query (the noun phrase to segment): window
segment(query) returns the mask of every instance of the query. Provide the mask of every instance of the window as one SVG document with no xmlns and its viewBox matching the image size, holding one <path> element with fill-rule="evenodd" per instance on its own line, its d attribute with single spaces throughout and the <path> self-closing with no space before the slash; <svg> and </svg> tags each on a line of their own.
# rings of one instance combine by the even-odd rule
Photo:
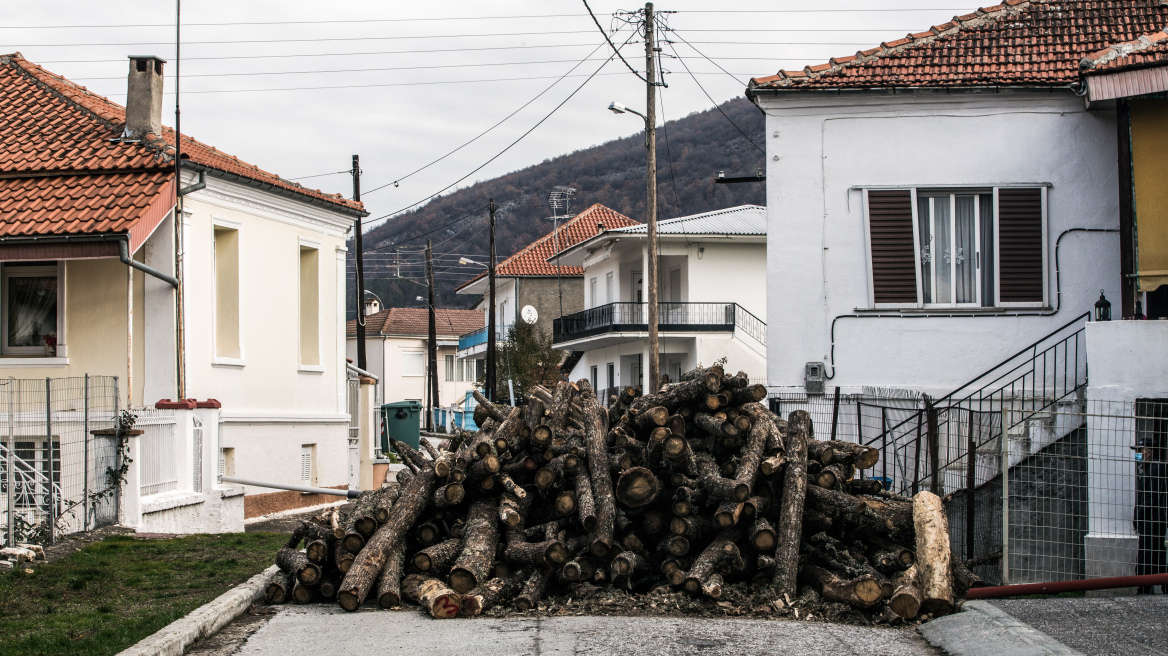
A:
<svg viewBox="0 0 1168 656">
<path fill-rule="evenodd" d="M 218 472 L 220 476 L 235 476 L 235 459 L 234 448 L 221 448 L 219 454 Z"/>
<path fill-rule="evenodd" d="M 605 303 L 612 303 L 616 301 L 613 295 L 614 285 L 614 273 L 609 271 L 606 275 L 605 286 Z"/>
<path fill-rule="evenodd" d="M 402 351 L 401 375 L 405 377 L 420 377 L 425 375 L 425 351 Z"/>
<path fill-rule="evenodd" d="M 592 308 L 601 304 L 597 296 L 597 277 L 592 277 L 589 282 L 589 302 Z"/>
<path fill-rule="evenodd" d="M 497 320 L 500 326 L 510 325 L 512 323 L 507 315 L 507 304 L 505 300 L 499 303 L 499 308 Z"/>
<path fill-rule="evenodd" d="M 455 374 L 456 364 L 454 355 L 444 355 L 445 375 L 445 381 L 455 381 Z M 460 366 L 458 380 L 462 380 L 461 373 L 461 368 Z"/>
<path fill-rule="evenodd" d="M 866 190 L 872 304 L 905 307 L 1040 307 L 1046 302 L 1045 289 L 1044 189 L 1031 187 Z"/>
<path fill-rule="evenodd" d="M 312 486 L 316 484 L 316 444 L 309 444 L 301 446 L 300 469 L 300 479 L 302 484 L 308 485 Z"/>
<path fill-rule="evenodd" d="M 477 380 L 485 378 L 485 373 L 486 369 L 485 364 L 486 363 L 485 359 L 480 359 L 478 360 L 474 360 L 475 374 L 474 378 L 477 382 Z"/>
<path fill-rule="evenodd" d="M 300 362 L 304 365 L 320 365 L 320 334 L 319 325 L 320 321 L 319 302 L 319 250 L 301 245 L 299 262 L 300 284 L 299 315 L 300 335 Z"/>
<path fill-rule="evenodd" d="M 58 316 L 59 291 L 58 280 L 58 268 L 56 264 L 3 266 L 2 308 L 3 336 L 2 352 L 6 355 L 37 355 L 44 356 L 53 352 L 46 347 L 57 343 L 59 321 Z"/>
<path fill-rule="evenodd" d="M 215 277 L 214 284 L 214 299 L 215 356 L 228 358 L 241 358 L 239 311 L 239 243 L 238 230 L 215 225 L 213 251 Z"/>
<path fill-rule="evenodd" d="M 594 391 L 599 390 L 598 383 L 598 366 L 592 365 L 590 369 L 590 379 L 592 387 Z"/>
<path fill-rule="evenodd" d="M 615 368 L 614 363 L 607 363 L 607 388 L 616 388 L 615 375 Z"/>
</svg>

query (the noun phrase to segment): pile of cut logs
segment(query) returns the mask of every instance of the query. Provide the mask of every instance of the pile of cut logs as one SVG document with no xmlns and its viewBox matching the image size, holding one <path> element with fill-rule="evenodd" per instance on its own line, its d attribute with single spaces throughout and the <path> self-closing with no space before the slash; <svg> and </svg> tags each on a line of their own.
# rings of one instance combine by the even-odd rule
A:
<svg viewBox="0 0 1168 656">
<path fill-rule="evenodd" d="M 717 366 L 694 370 L 652 396 L 627 387 L 604 408 L 587 381 L 558 383 L 552 391 L 537 386 L 523 407 L 498 406 L 477 395 L 476 433 L 457 433 L 436 446 L 423 439 L 421 451 L 396 441 L 393 448 L 407 467 L 392 481 L 343 508 L 302 523 L 276 557 L 280 570 L 266 587 L 269 604 L 333 599 L 350 612 L 371 601 L 387 608 L 412 600 L 436 618 L 477 615 L 495 604 L 524 611 L 583 582 L 640 593 L 663 585 L 718 600 L 724 586 L 739 582 L 772 587 L 774 596 L 787 600 L 812 587 L 823 601 L 842 603 L 893 619 L 951 612 L 956 595 L 980 581 L 959 562 L 951 561 L 946 515 L 938 497 L 925 491 L 910 499 L 884 491 L 878 481 L 857 476 L 877 463 L 879 451 L 849 442 L 815 440 L 809 414 L 797 410 L 785 421 L 764 407 L 765 387 L 750 384 L 744 372 L 729 377 Z"/>
</svg>

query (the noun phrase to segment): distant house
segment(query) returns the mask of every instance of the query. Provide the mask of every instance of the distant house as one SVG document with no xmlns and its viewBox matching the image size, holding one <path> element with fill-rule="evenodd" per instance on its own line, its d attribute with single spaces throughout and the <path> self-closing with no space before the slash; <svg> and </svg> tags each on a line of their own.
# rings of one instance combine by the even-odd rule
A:
<svg viewBox="0 0 1168 656">
<path fill-rule="evenodd" d="M 672 381 L 699 364 L 708 366 L 725 357 L 727 371 L 745 371 L 757 382 L 766 382 L 766 314 L 767 220 L 766 207 L 747 205 L 658 221 L 660 371 Z M 647 388 L 648 329 L 645 287 L 648 238 L 646 226 L 639 224 L 620 228 L 608 228 L 563 250 L 549 261 L 582 268 L 585 282 L 584 309 L 555 319 L 553 343 L 558 348 L 579 354 L 571 379 L 588 378 L 598 391 L 628 386 Z"/>
<path fill-rule="evenodd" d="M 497 264 L 496 279 L 496 318 L 499 340 L 505 339 L 508 327 L 520 319 L 520 313 L 525 306 L 532 306 L 539 316 L 535 326 L 546 335 L 551 335 L 553 319 L 583 309 L 586 291 L 583 268 L 579 266 L 557 265 L 548 261 L 552 255 L 606 230 L 638 225 L 639 223 L 600 204 L 594 204 L 576 215 L 562 220 L 562 225 Z M 488 280 L 485 272 L 457 288 L 457 294 L 483 295 L 476 306 L 484 316 L 482 326 L 460 339 L 458 359 L 478 362 L 475 367 L 484 367 L 487 334 Z M 589 285 L 597 285 L 598 281 L 589 281 Z"/>
<path fill-rule="evenodd" d="M 183 135 L 181 180 L 175 177 L 174 131 L 161 125 L 164 61 L 151 57 L 129 58 L 128 110 L 14 54 L 0 57 L 0 322 L 0 375 L 27 380 L 55 379 L 53 408 L 63 411 L 52 429 L 60 435 L 65 462 L 49 462 L 47 441 L 40 436 L 17 443 L 28 468 L 61 474 L 63 499 L 77 499 L 98 476 L 87 477 L 79 460 L 86 431 L 81 423 L 83 378 L 90 375 L 89 429 L 110 425 L 114 409 L 131 409 L 145 434 L 133 443 L 132 490 L 123 491 L 123 523 L 154 530 L 240 530 L 243 505 L 252 514 L 321 502 L 318 496 L 248 486 L 246 503 L 240 503 L 238 486 L 216 484 L 217 473 L 275 482 L 340 488 L 348 484 L 346 381 L 343 336 L 345 235 L 356 219 L 366 215 L 360 203 L 300 186 Z M 195 398 L 209 414 L 193 416 L 182 408 L 154 410 L 156 401 Z M 109 380 L 108 404 L 99 406 L 91 393 Z M 173 216 L 181 193 L 183 216 L 177 227 Z M 103 473 L 105 465 L 90 462 L 93 471 Z M 71 511 L 81 524 L 80 505 Z"/>
<path fill-rule="evenodd" d="M 432 403 L 427 394 L 426 387 L 428 329 L 428 310 L 424 308 L 387 308 L 365 316 L 366 328 L 366 349 L 368 370 L 381 378 L 382 402 L 414 400 L 427 405 Z M 436 309 L 437 359 L 439 382 L 438 406 L 448 406 L 455 401 L 464 401 L 466 392 L 472 389 L 483 369 L 455 358 L 459 336 L 477 329 L 483 325 L 483 314 L 480 310 Z M 350 359 L 355 359 L 357 342 L 356 319 L 347 322 L 347 346 Z"/>
</svg>

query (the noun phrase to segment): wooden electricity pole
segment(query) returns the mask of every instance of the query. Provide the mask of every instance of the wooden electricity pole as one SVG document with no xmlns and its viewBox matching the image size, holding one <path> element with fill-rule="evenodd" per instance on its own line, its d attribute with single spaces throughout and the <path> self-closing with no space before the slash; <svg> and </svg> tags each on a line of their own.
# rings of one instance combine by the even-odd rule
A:
<svg viewBox="0 0 1168 656">
<path fill-rule="evenodd" d="M 355 221 L 354 233 L 355 239 L 355 283 L 357 368 L 367 371 L 365 321 L 363 297 L 364 299 L 363 255 L 362 230 L 362 218 L 358 216 Z M 352 159 L 353 197 L 354 201 L 360 201 L 360 176 L 359 155 L 353 154 Z"/>
<path fill-rule="evenodd" d="M 655 140 L 655 113 L 656 85 L 654 16 L 653 3 L 649 2 L 645 4 L 645 31 L 647 98 L 646 112 L 647 188 L 646 216 L 648 247 L 648 307 L 649 371 L 648 392 L 654 394 L 658 392 L 660 385 L 658 320 L 658 281 L 657 220 L 657 170 Z"/>
<path fill-rule="evenodd" d="M 427 413 L 426 425 L 428 430 L 433 430 L 434 409 L 440 405 L 437 371 L 437 351 L 436 318 L 434 283 L 431 240 L 427 240 L 425 255 L 426 259 L 426 269 L 428 284 L 428 354 L 427 363 L 430 406 Z"/>
<path fill-rule="evenodd" d="M 496 288 L 495 284 L 496 264 L 495 236 L 496 214 L 496 205 L 491 197 L 489 204 L 489 266 L 488 270 L 489 286 L 488 326 L 487 335 L 485 386 L 486 397 L 491 401 L 495 402 L 496 376 L 496 343 L 497 339 L 496 328 Z"/>
</svg>

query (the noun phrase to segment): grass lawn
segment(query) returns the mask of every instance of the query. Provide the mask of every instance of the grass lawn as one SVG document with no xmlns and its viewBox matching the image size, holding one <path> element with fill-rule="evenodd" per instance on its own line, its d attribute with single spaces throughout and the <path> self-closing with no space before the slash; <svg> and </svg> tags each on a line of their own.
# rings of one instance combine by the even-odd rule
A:
<svg viewBox="0 0 1168 656">
<path fill-rule="evenodd" d="M 241 533 L 218 535 L 201 535 L 165 540 L 142 540 L 129 535 L 110 536 L 56 562 L 44 564 L 27 575 L 20 566 L 0 576 L 0 656 L 114 655 L 271 565 L 287 536 L 274 533 Z"/>
</svg>

